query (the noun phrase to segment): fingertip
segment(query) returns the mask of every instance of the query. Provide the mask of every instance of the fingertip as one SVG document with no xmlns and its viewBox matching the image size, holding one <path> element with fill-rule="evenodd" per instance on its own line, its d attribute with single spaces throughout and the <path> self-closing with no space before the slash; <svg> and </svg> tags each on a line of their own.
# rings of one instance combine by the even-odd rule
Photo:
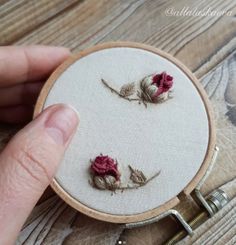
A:
<svg viewBox="0 0 236 245">
<path fill-rule="evenodd" d="M 52 50 L 50 50 L 52 57 L 52 58 L 56 59 L 60 61 L 63 61 L 71 55 L 71 53 L 70 49 L 69 49 L 65 47 L 61 47 L 51 46 L 48 48 Z"/>
<path fill-rule="evenodd" d="M 65 104 L 58 104 L 60 105 L 56 105 L 49 115 L 45 123 L 45 129 L 48 134 L 55 142 L 64 145 L 66 145 L 70 140 L 74 134 L 79 122 L 78 114 L 76 110 L 72 107 Z"/>
<path fill-rule="evenodd" d="M 44 57 L 45 62 L 51 63 L 52 67 L 55 67 L 59 65 L 71 55 L 71 51 L 68 48 L 60 46 L 53 46 L 37 45 L 34 45 L 30 46 L 31 49 L 38 50 L 35 52 L 41 55 L 41 57 Z M 25 47 L 27 48 L 25 49 L 29 49 L 29 47 Z M 52 62 L 49 62 L 50 61 Z"/>
</svg>

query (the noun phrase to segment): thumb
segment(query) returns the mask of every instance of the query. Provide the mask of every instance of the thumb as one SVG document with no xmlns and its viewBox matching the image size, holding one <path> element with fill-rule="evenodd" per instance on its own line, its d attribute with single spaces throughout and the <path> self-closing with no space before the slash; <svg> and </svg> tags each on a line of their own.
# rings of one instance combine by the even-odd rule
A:
<svg viewBox="0 0 236 245">
<path fill-rule="evenodd" d="M 71 108 L 64 105 L 54 105 L 49 107 L 34 120 L 17 134 L 6 147 L 0 155 L 0 240 L 0 244 L 13 244 L 22 226 L 39 198 L 52 179 L 63 156 L 64 152 L 68 145 L 76 129 L 78 122 L 77 114 Z"/>
</svg>

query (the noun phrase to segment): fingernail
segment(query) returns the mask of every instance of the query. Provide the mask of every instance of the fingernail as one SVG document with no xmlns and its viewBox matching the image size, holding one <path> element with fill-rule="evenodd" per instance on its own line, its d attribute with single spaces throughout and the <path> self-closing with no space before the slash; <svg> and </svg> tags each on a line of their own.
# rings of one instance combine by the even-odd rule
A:
<svg viewBox="0 0 236 245">
<path fill-rule="evenodd" d="M 47 132 L 52 139 L 58 144 L 65 145 L 74 133 L 76 128 L 78 124 L 78 117 L 76 112 L 71 107 L 64 105 L 59 105 L 57 109 L 54 108 L 54 110 L 45 123 L 45 127 Z"/>
</svg>

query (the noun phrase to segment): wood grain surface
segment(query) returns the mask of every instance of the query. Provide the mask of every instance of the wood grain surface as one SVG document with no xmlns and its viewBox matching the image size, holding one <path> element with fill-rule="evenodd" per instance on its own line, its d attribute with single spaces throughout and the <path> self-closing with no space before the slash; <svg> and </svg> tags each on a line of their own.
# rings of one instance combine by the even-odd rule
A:
<svg viewBox="0 0 236 245">
<path fill-rule="evenodd" d="M 220 152 L 217 162 L 211 174 L 204 185 L 203 189 L 204 193 L 208 193 L 217 187 L 235 178 L 236 174 L 235 162 L 236 156 L 236 31 L 236 2 L 232 0 L 177 0 L 85 0 L 81 1 L 71 0 L 66 1 L 58 0 L 51 1 L 45 0 L 37 1 L 17 0 L 0 0 L 0 45 L 24 45 L 33 44 L 62 45 L 68 47 L 75 52 L 98 43 L 121 40 L 139 42 L 149 44 L 168 52 L 173 55 L 191 69 L 201 81 L 212 101 L 217 122 L 217 135 Z M 48 191 L 27 222 L 18 240 L 18 244 L 115 244 L 121 234 L 120 240 L 124 241 L 128 244 L 161 244 L 179 229 L 178 225 L 174 219 L 167 218 L 158 223 L 135 229 L 123 231 L 122 227 L 94 220 L 77 212 L 65 204 L 57 197 L 48 198 L 53 194 Z M 167 16 L 166 10 L 170 8 L 180 10 L 185 7 L 201 10 L 208 8 L 219 11 L 225 10 L 232 11 L 231 15 L 213 16 Z M 177 207 L 188 220 L 197 213 L 199 208 L 190 197 L 184 199 Z M 1 139 L 5 139 L 14 129 L 4 125 L 0 129 Z"/>
</svg>

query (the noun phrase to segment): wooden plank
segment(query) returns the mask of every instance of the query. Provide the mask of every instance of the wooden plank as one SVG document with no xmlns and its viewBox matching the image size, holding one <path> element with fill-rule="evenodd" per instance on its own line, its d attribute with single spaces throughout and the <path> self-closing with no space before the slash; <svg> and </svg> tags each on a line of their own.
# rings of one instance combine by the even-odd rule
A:
<svg viewBox="0 0 236 245">
<path fill-rule="evenodd" d="M 236 174 L 235 162 L 236 156 L 236 100 L 235 102 L 236 94 L 236 52 L 231 56 L 224 62 L 214 70 L 204 77 L 203 82 L 204 86 L 210 97 L 215 111 L 215 115 L 217 124 L 217 143 L 220 148 L 219 156 L 216 164 L 210 176 L 204 186 L 204 191 L 207 192 L 212 189 L 216 188 L 229 180 L 235 178 Z"/>
<path fill-rule="evenodd" d="M 104 39 L 101 41 L 106 41 L 111 38 L 120 39 L 125 39 L 147 43 L 162 49 L 170 53 L 179 59 L 189 67 L 199 78 L 234 51 L 236 47 L 236 42 L 235 38 L 236 34 L 235 24 L 235 20 L 234 16 L 236 12 L 235 1 L 210 1 L 168 1 L 168 4 L 157 6 L 156 2 L 149 1 L 145 4 L 145 8 L 140 8 L 135 15 L 131 16 L 128 21 L 111 33 Z M 175 16 L 169 17 L 165 16 L 165 10 L 170 8 L 173 5 L 175 9 L 180 10 L 185 6 L 191 6 L 192 9 L 196 8 L 201 9 L 207 8 L 207 6 L 211 6 L 212 9 L 232 11 L 232 16 L 197 17 Z M 141 23 L 138 19 L 142 19 Z"/>
<path fill-rule="evenodd" d="M 50 22 L 39 28 L 15 43 L 20 44 L 25 44 L 37 42 L 45 44 L 58 45 L 64 45 L 75 51 L 79 50 L 86 46 L 90 45 L 99 41 L 99 39 L 118 26 L 123 22 L 138 8 L 144 3 L 144 0 L 132 1 L 127 1 L 111 0 L 113 1 L 103 0 L 98 1 L 88 0 L 68 11 L 70 13 L 65 12 Z"/>
<path fill-rule="evenodd" d="M 0 40 L 0 45 L 5 45 L 10 44 L 33 30 L 37 27 L 44 24 L 46 22 L 48 22 L 62 11 L 71 7 L 81 2 L 77 0 L 66 0 L 68 1 L 58 0 L 51 1 L 45 0 L 38 1 L 34 0 L 33 1 L 23 0 L 19 0 L 17 1 L 10 1 L 5 3 L 0 6 L 0 31 L 1 35 Z"/>
<path fill-rule="evenodd" d="M 202 76 L 234 51 L 236 47 L 236 38 L 235 21 L 236 5 L 234 1 L 230 0 L 224 0 L 194 1 L 182 0 L 177 2 L 173 0 L 169 1 L 162 0 L 158 1 L 153 0 L 121 1 L 114 0 L 110 1 L 102 0 L 98 1 L 88 0 L 75 7 L 68 12 L 66 11 L 33 31 L 17 41 L 16 44 L 24 44 L 39 43 L 55 45 L 64 45 L 76 52 L 87 47 L 101 42 L 115 40 L 126 40 L 146 43 L 155 46 L 173 54 L 195 72 L 198 77 Z M 225 11 L 232 11 L 232 16 L 166 16 L 164 12 L 172 6 L 177 10 L 181 10 L 184 6 L 190 6 L 192 9 L 197 8 L 200 10 L 205 9 L 210 6 L 212 10 Z"/>
</svg>

